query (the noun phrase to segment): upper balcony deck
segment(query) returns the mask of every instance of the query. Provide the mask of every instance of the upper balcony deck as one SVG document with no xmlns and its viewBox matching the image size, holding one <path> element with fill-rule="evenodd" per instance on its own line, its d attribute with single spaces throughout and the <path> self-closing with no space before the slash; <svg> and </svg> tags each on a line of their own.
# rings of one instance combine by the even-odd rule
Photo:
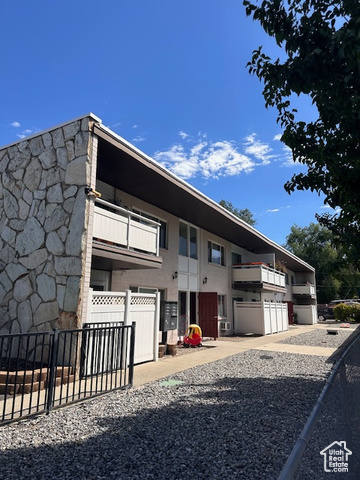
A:
<svg viewBox="0 0 360 480">
<path fill-rule="evenodd" d="M 257 263 L 249 263 L 233 265 L 232 270 L 232 276 L 233 288 L 238 289 L 249 288 L 261 290 L 270 290 L 278 292 L 285 293 L 286 291 L 285 274 L 261 262 Z"/>
<path fill-rule="evenodd" d="M 102 257 L 112 261 L 114 268 L 130 269 L 135 268 L 159 268 L 163 262 L 159 254 L 159 243 L 160 223 L 149 219 L 106 201 L 98 198 L 94 207 L 93 248 L 93 255 Z"/>
</svg>

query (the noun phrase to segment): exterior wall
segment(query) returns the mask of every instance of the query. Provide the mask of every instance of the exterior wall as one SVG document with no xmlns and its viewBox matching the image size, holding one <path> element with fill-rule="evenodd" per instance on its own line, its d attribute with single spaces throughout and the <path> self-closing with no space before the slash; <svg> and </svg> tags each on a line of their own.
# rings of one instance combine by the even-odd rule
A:
<svg viewBox="0 0 360 480">
<path fill-rule="evenodd" d="M 84 187 L 90 182 L 90 131 L 92 120 L 88 117 L 61 126 L 3 149 L 0 154 L 0 333 L 11 333 L 49 330 L 55 328 L 73 328 L 78 326 L 84 273 L 83 259 L 86 240 L 86 229 L 88 202 Z"/>
<path fill-rule="evenodd" d="M 173 279 L 174 272 L 179 272 L 179 223 L 180 219 L 160 209 L 124 192 L 108 188 L 104 185 L 98 184 L 98 189 L 104 194 L 103 199 L 114 200 L 121 206 L 139 210 L 167 222 L 168 244 L 168 249 L 160 249 L 160 255 L 163 260 L 162 268 L 158 270 L 138 270 L 112 271 L 111 291 L 125 291 L 131 286 L 135 286 L 165 290 L 166 299 L 170 301 L 178 301 L 179 278 Z M 198 229 L 199 235 L 198 239 L 199 253 L 199 274 L 198 291 L 203 292 L 216 292 L 220 295 L 225 295 L 227 303 L 226 308 L 228 319 L 232 318 L 231 271 L 231 260 L 232 244 L 206 231 Z M 209 240 L 224 246 L 226 254 L 226 267 L 208 263 L 208 244 Z M 202 282 L 207 276 L 207 284 Z M 250 253 L 242 249 L 243 254 Z"/>
<path fill-rule="evenodd" d="M 215 292 L 219 295 L 224 295 L 226 299 L 226 319 L 232 323 L 233 317 L 233 300 L 242 298 L 244 302 L 275 301 L 292 300 L 291 275 L 295 283 L 303 281 L 303 274 L 299 276 L 299 281 L 295 272 L 288 271 L 289 284 L 287 286 L 288 290 L 287 294 L 267 292 L 245 292 L 232 289 L 232 251 L 241 254 L 243 262 L 263 261 L 270 263 L 275 263 L 274 254 L 256 255 L 217 236 L 203 229 L 198 229 L 198 246 L 199 250 L 198 265 L 198 288 L 191 291 L 206 292 Z M 112 271 L 111 291 L 124 291 L 133 286 L 147 288 L 154 288 L 165 291 L 165 298 L 170 301 L 178 301 L 178 292 L 183 289 L 180 281 L 182 260 L 186 258 L 178 256 L 179 234 L 179 220 L 187 222 L 166 212 L 135 197 L 100 182 L 96 186 L 102 194 L 104 199 L 115 202 L 125 208 L 138 210 L 167 222 L 168 249 L 160 249 L 160 254 L 163 260 L 162 268 L 158 270 L 138 270 Z M 225 266 L 214 264 L 208 262 L 208 240 L 225 247 Z M 178 278 L 173 278 L 174 272 L 178 272 Z M 310 274 L 305 277 L 310 281 L 312 275 Z M 231 334 L 231 330 L 225 333 Z M 176 340 L 176 334 L 173 340 Z"/>
<path fill-rule="evenodd" d="M 231 258 L 232 244 L 229 242 L 202 229 L 200 237 L 201 239 L 201 249 L 200 253 L 201 257 L 200 268 L 200 292 L 215 292 L 219 295 L 226 295 L 226 314 L 228 319 L 232 319 L 232 308 L 231 281 L 232 272 L 231 267 L 232 263 Z M 208 240 L 222 246 L 225 248 L 225 266 L 218 265 L 208 262 Z M 207 280 L 207 284 L 203 284 L 203 280 L 206 276 Z"/>
</svg>

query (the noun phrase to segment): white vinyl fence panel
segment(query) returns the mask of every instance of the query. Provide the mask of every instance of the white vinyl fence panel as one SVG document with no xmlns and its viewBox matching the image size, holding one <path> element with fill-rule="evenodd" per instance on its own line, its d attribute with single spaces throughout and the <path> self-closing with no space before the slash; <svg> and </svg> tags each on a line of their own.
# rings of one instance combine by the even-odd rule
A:
<svg viewBox="0 0 360 480">
<path fill-rule="evenodd" d="M 297 315 L 297 322 L 300 324 L 316 324 L 318 321 L 317 311 L 317 307 L 313 305 L 294 305 L 294 311 Z"/>
<path fill-rule="evenodd" d="M 90 317 L 87 324 L 95 324 L 99 326 L 129 325 L 133 322 L 136 322 L 135 345 L 135 364 L 147 361 L 157 360 L 158 354 L 159 307 L 159 299 L 157 294 L 146 294 L 127 292 L 90 292 Z"/>
<path fill-rule="evenodd" d="M 288 330 L 288 311 L 286 303 L 264 301 L 258 302 L 244 302 L 234 301 L 234 334 L 240 334 L 251 333 L 261 335 L 265 335 L 272 334 Z"/>
</svg>

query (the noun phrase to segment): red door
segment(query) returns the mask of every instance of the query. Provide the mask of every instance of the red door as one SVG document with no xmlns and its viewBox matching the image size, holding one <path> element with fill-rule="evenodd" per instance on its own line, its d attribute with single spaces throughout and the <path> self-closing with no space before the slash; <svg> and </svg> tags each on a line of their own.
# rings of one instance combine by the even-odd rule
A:
<svg viewBox="0 0 360 480">
<path fill-rule="evenodd" d="M 217 293 L 209 292 L 203 292 L 199 294 L 199 325 L 202 331 L 202 337 L 211 337 L 215 339 L 218 337 L 218 297 Z"/>
<path fill-rule="evenodd" d="M 294 315 L 293 302 L 291 301 L 287 301 L 284 303 L 287 303 L 288 307 L 288 317 L 289 325 L 293 325 L 294 323 Z"/>
</svg>

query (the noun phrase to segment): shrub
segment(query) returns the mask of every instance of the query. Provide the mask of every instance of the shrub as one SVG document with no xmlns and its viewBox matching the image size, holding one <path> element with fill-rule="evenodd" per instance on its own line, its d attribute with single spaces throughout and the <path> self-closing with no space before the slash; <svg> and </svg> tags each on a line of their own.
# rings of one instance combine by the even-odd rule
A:
<svg viewBox="0 0 360 480">
<path fill-rule="evenodd" d="M 346 304 L 342 303 L 336 306 L 335 306 L 333 310 L 334 310 L 335 320 L 343 322 L 347 321 L 356 322 L 360 322 L 360 304 Z"/>
</svg>

